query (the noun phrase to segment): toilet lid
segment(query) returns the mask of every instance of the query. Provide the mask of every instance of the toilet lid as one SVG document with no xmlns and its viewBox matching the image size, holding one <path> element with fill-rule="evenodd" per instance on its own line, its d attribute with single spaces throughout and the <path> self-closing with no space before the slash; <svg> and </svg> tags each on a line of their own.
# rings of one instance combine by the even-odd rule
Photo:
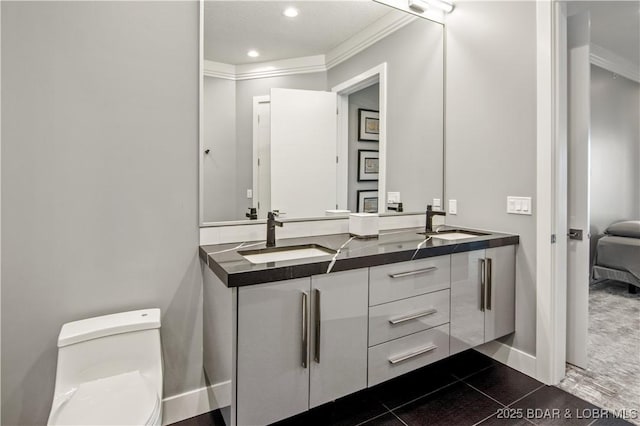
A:
<svg viewBox="0 0 640 426">
<path fill-rule="evenodd" d="M 49 425 L 146 425 L 157 416 L 160 407 L 160 403 L 157 393 L 152 384 L 141 375 L 139 371 L 135 371 L 86 382 L 68 392 L 50 418 Z"/>
</svg>

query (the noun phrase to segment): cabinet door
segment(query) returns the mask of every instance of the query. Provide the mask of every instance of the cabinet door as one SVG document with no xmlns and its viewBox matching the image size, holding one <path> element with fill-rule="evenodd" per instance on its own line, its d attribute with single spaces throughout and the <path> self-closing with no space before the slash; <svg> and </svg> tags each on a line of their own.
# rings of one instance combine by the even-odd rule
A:
<svg viewBox="0 0 640 426">
<path fill-rule="evenodd" d="M 238 288 L 237 374 L 237 424 L 243 426 L 269 424 L 307 410 L 309 406 L 308 336 L 310 299 L 310 277 L 276 283 Z"/>
<path fill-rule="evenodd" d="M 310 375 L 309 404 L 311 408 L 366 388 L 367 372 L 368 283 L 368 268 L 315 276 L 312 277 L 312 292 L 310 340 Z"/>
<path fill-rule="evenodd" d="M 486 249 L 486 298 L 485 321 L 485 342 L 490 341 L 515 331 L 515 245 Z"/>
<path fill-rule="evenodd" d="M 484 334 L 485 330 L 485 313 L 482 308 L 483 298 L 483 265 L 485 254 L 484 250 L 475 251 L 453 254 L 451 261 L 451 302 L 450 339 L 450 354 L 454 354 L 481 344 L 485 342 Z"/>
</svg>

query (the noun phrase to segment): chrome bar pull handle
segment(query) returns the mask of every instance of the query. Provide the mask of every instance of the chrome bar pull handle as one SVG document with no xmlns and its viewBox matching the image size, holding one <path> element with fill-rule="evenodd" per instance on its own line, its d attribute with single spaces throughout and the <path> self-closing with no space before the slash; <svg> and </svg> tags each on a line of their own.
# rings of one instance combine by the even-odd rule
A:
<svg viewBox="0 0 640 426">
<path fill-rule="evenodd" d="M 438 269 L 437 267 L 429 267 L 427 268 L 421 269 L 413 271 L 404 272 L 392 274 L 389 274 L 389 277 L 394 278 L 398 278 L 416 275 L 432 272 Z"/>
<path fill-rule="evenodd" d="M 486 270 L 485 259 L 480 259 L 480 265 L 481 269 L 480 276 L 480 311 L 484 312 L 485 310 L 485 286 Z"/>
<path fill-rule="evenodd" d="M 301 357 L 302 361 L 301 364 L 303 368 L 307 368 L 307 361 L 308 355 L 307 351 L 308 345 L 308 307 L 307 302 L 308 296 L 306 292 L 302 292 L 302 322 L 301 326 L 302 331 L 301 342 Z"/>
<path fill-rule="evenodd" d="M 427 310 L 399 317 L 390 318 L 389 321 L 390 324 L 394 325 L 408 321 L 421 318 L 427 316 L 437 313 L 437 309 L 432 308 Z"/>
<path fill-rule="evenodd" d="M 486 275 L 487 273 L 486 284 L 487 293 L 486 296 L 486 309 L 491 311 L 492 307 L 491 303 L 492 295 L 492 260 L 491 258 L 487 258 Z"/>
<path fill-rule="evenodd" d="M 416 350 L 387 359 L 390 363 L 394 365 L 404 361 L 406 361 L 418 356 L 437 349 L 438 346 L 434 345 L 435 344 L 430 344 L 430 345 L 416 349 Z"/>
<path fill-rule="evenodd" d="M 321 293 L 319 289 L 315 289 L 315 346 L 314 359 L 316 363 L 320 363 L 321 337 Z"/>
</svg>

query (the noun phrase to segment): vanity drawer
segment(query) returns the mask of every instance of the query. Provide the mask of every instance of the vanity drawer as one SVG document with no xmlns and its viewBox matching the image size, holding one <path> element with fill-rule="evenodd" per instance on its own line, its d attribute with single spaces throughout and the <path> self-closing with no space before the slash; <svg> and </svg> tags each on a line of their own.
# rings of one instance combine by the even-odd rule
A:
<svg viewBox="0 0 640 426">
<path fill-rule="evenodd" d="M 372 346 L 444 324 L 449 322 L 450 300 L 450 289 L 439 291 L 370 307 L 369 312 L 369 346 Z"/>
<path fill-rule="evenodd" d="M 450 287 L 450 256 L 446 255 L 413 261 L 384 265 L 370 268 L 370 288 L 369 305 L 373 306 L 397 300 L 445 289 Z"/>
<path fill-rule="evenodd" d="M 449 323 L 441 326 L 407 336 L 369 348 L 368 385 L 370 387 L 397 376 L 401 375 L 439 360 L 445 358 L 449 355 Z"/>
</svg>

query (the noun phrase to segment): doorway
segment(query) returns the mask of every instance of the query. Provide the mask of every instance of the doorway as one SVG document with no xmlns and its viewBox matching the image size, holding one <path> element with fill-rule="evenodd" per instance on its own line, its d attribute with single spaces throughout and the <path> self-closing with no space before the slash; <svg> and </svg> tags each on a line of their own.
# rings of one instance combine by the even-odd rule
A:
<svg viewBox="0 0 640 426">
<path fill-rule="evenodd" d="M 568 6 L 568 44 L 567 53 L 568 77 L 568 192 L 567 198 L 569 237 L 567 248 L 567 329 L 566 350 L 567 372 L 559 387 L 596 405 L 620 415 L 640 409 L 640 297 L 627 292 L 628 281 L 634 279 L 633 270 L 640 267 L 640 254 L 635 257 L 624 245 L 634 245 L 635 239 L 624 243 L 613 230 L 615 223 L 640 220 L 640 176 L 637 165 L 640 158 L 640 61 L 632 53 L 640 50 L 640 29 L 637 22 L 640 11 L 640 2 L 617 3 L 575 2 Z M 620 28 L 634 28 L 627 33 L 610 31 L 612 21 Z M 630 49 L 631 57 L 625 54 L 625 49 Z M 620 255 L 611 256 L 612 250 Z M 630 255 L 628 262 L 621 260 Z"/>
<path fill-rule="evenodd" d="M 338 155 L 337 172 L 338 209 L 348 209 L 352 211 L 358 211 L 358 200 L 353 201 L 353 191 L 354 185 L 349 185 L 350 179 L 349 164 L 359 161 L 350 151 L 350 129 L 354 123 L 350 103 L 350 96 L 377 85 L 378 89 L 377 97 L 378 115 L 377 153 L 378 158 L 376 162 L 377 168 L 377 211 L 381 213 L 386 211 L 386 153 L 387 147 L 386 132 L 387 116 L 386 107 L 387 85 L 387 63 L 382 63 L 332 88 L 332 92 L 336 93 L 338 108 L 337 151 Z M 364 197 L 368 191 L 364 186 L 361 193 L 363 199 L 362 206 L 366 201 Z M 351 209 L 355 206 L 355 210 Z"/>
</svg>

